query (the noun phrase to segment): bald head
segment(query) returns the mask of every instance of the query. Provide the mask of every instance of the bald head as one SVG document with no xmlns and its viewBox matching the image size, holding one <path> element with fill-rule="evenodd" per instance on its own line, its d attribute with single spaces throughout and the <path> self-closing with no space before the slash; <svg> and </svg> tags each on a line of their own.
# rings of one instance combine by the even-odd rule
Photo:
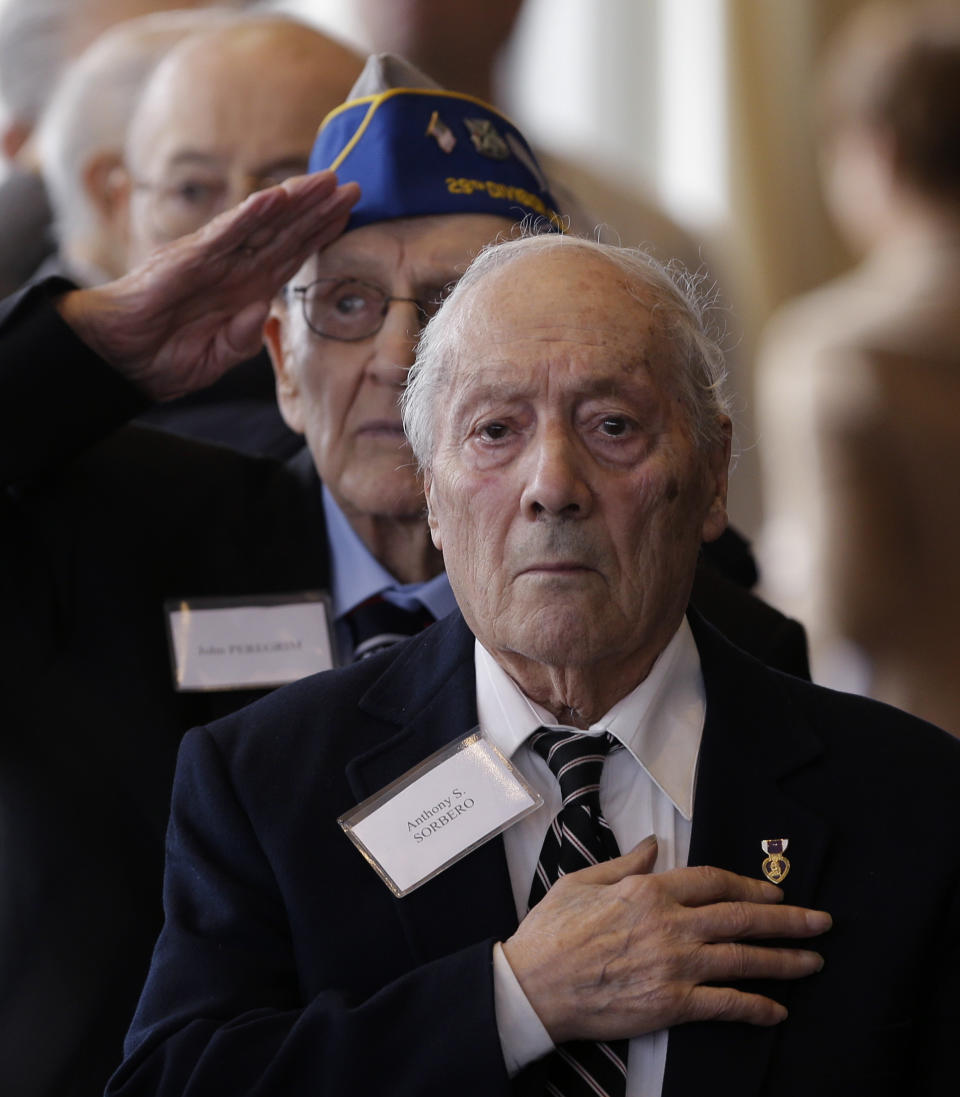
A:
<svg viewBox="0 0 960 1097">
<path fill-rule="evenodd" d="M 279 17 L 249 20 L 194 37 L 172 50 L 151 76 L 131 123 L 125 155 L 131 182 L 130 221 L 130 264 L 137 262 L 157 246 L 190 231 L 261 186 L 304 171 L 316 131 L 325 114 L 342 102 L 363 65 L 360 56 L 306 25 Z"/>
</svg>

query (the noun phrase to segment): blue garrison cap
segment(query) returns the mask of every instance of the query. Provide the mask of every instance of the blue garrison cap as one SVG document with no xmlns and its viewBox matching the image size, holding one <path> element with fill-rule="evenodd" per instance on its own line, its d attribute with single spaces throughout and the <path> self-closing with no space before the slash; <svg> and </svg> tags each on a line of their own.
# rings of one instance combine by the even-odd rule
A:
<svg viewBox="0 0 960 1097">
<path fill-rule="evenodd" d="M 309 171 L 333 169 L 342 182 L 357 181 L 362 191 L 346 229 L 397 218 L 437 214 L 490 213 L 518 221 L 528 217 L 541 220 L 544 228 L 564 229 L 545 176 L 527 142 L 514 124 L 495 108 L 474 97 L 429 86 L 432 82 L 405 62 L 386 54 L 370 58 L 348 101 L 328 114 L 322 123 L 310 156 Z M 398 80 L 409 79 L 411 86 L 394 86 Z M 365 88 L 377 89 L 368 94 L 355 94 Z"/>
</svg>

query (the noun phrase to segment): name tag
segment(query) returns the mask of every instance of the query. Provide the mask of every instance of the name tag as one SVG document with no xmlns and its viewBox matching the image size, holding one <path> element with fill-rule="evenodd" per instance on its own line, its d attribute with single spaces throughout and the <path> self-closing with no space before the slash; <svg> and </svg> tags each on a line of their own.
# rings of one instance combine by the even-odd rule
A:
<svg viewBox="0 0 960 1097">
<path fill-rule="evenodd" d="M 325 596 L 316 591 L 301 594 L 253 596 L 233 599 L 215 598 L 169 601 L 165 605 L 175 688 L 179 691 L 207 691 L 249 688 L 270 688 L 291 682 L 334 665 L 328 608 Z"/>
<path fill-rule="evenodd" d="M 494 745 L 476 729 L 445 747 L 337 820 L 342 828 L 393 893 L 401 898 L 541 806 L 543 799 Z"/>
</svg>

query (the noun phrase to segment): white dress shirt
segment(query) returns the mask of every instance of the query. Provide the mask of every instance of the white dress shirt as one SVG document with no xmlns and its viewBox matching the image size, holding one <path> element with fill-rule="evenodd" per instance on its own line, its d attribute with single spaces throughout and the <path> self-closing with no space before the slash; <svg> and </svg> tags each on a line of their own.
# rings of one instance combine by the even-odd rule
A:
<svg viewBox="0 0 960 1097">
<path fill-rule="evenodd" d="M 600 807 L 624 853 L 652 832 L 659 838 L 659 851 L 654 871 L 664 871 L 687 864 L 698 758 L 706 705 L 699 655 L 686 618 L 645 679 L 585 733 L 599 735 L 607 731 L 626 747 L 607 756 L 600 783 Z M 560 787 L 543 759 L 526 745 L 527 738 L 541 726 L 559 727 L 552 715 L 525 696 L 479 641 L 474 645 L 479 728 L 517 767 L 544 798 L 544 806 L 503 833 L 506 855 L 518 918 L 523 919 L 538 857 L 548 826 L 561 807 Z M 494 973 L 497 1022 L 506 1065 L 511 1075 L 552 1050 L 553 1043 L 525 996 L 498 943 L 494 950 Z M 663 1030 L 630 1040 L 626 1097 L 646 1097 L 661 1093 L 669 1031 Z"/>
</svg>

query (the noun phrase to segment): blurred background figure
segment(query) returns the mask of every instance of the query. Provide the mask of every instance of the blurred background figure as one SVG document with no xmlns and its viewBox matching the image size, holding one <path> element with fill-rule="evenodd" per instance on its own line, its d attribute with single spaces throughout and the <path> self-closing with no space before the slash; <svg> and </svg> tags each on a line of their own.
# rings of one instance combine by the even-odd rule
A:
<svg viewBox="0 0 960 1097">
<path fill-rule="evenodd" d="M 81 285 L 93 285 L 122 276 L 127 270 L 127 220 L 122 168 L 128 126 L 146 81 L 165 53 L 185 36 L 241 16 L 229 9 L 217 7 L 153 13 L 124 21 L 106 31 L 65 71 L 51 97 L 36 136 L 42 179 L 53 213 L 53 233 L 58 248 L 37 270 L 36 278 L 58 273 Z"/>
<path fill-rule="evenodd" d="M 150 76 L 129 126 L 123 168 L 114 174 L 113 200 L 127 231 L 126 269 L 141 262 L 157 247 L 190 233 L 254 191 L 305 171 L 319 121 L 343 100 L 362 68 L 361 56 L 306 24 L 289 18 L 250 15 L 190 38 L 172 49 Z M 149 409 L 142 420 L 187 437 L 228 445 L 248 453 L 286 458 L 302 448 L 302 438 L 288 429 L 277 408 L 273 372 L 265 351 L 230 371 L 209 389 Z"/>
<path fill-rule="evenodd" d="M 814 676 L 833 685 L 863 690 L 960 734 L 960 639 L 956 620 L 960 602 L 960 441 L 956 418 L 960 407 L 960 7 L 952 4 L 902 6 L 888 3 L 864 7 L 843 30 L 828 54 L 822 89 L 822 162 L 825 193 L 833 216 L 863 260 L 853 271 L 788 305 L 771 321 L 758 370 L 767 532 L 764 538 L 767 590 L 777 604 L 802 618 L 811 632 Z"/>
<path fill-rule="evenodd" d="M 353 0 L 354 13 L 365 44 L 374 52 L 390 52 L 405 57 L 445 87 L 453 88 L 503 106 L 502 90 L 497 79 L 498 67 L 524 6 L 524 0 L 493 0 L 484 4 L 453 2 L 449 0 Z M 596 237 L 598 226 L 603 241 L 627 245 L 644 245 L 661 259 L 678 258 L 693 272 L 702 266 L 702 242 L 671 219 L 647 192 L 612 180 L 588 162 L 536 150 L 562 208 L 569 214 L 574 230 Z"/>
<path fill-rule="evenodd" d="M 47 231 L 51 214 L 40 173 L 37 153 L 31 138 L 64 69 L 105 30 L 116 23 L 154 11 L 208 6 L 205 0 L 0 0 L 0 98 L 3 110 L 0 125 L 0 163 L 7 160 L 8 173 L 0 184 L 0 297 L 16 290 L 55 246 Z M 223 6 L 239 8 L 249 6 L 250 0 L 222 0 Z"/>
</svg>

